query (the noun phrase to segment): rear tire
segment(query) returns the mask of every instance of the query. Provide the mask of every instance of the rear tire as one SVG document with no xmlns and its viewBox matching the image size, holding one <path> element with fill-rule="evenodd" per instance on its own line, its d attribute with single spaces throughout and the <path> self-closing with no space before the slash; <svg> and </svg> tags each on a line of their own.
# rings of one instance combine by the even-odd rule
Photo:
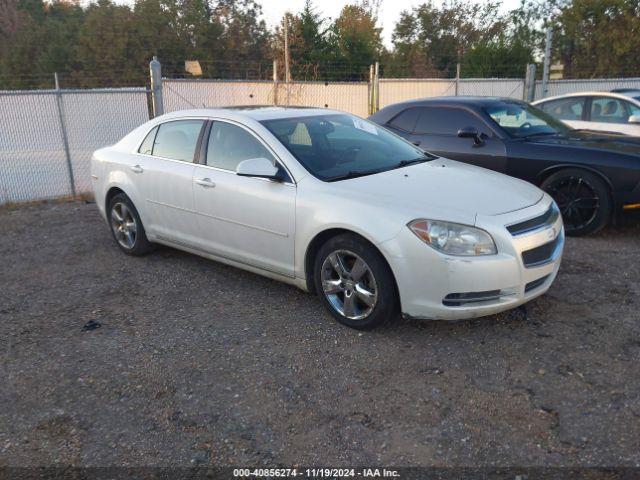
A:
<svg viewBox="0 0 640 480">
<path fill-rule="evenodd" d="M 316 290 L 326 308 L 341 323 L 355 329 L 366 330 L 374 328 L 398 317 L 399 303 L 395 281 L 390 268 L 381 254 L 374 246 L 355 234 L 341 234 L 328 240 L 318 251 L 314 264 L 314 281 Z"/>
<path fill-rule="evenodd" d="M 149 253 L 154 249 L 154 245 L 147 239 L 143 224 L 135 207 L 129 197 L 123 193 L 119 193 L 112 198 L 109 203 L 108 214 L 108 221 L 113 236 L 120 250 L 129 255 L 139 256 Z"/>
<path fill-rule="evenodd" d="M 585 170 L 574 168 L 567 168 L 554 173 L 542 182 L 541 188 L 553 197 L 561 211 L 567 235 L 580 236 L 592 234 L 602 229 L 609 223 L 612 213 L 612 201 L 610 191 L 607 185 L 598 175 Z"/>
</svg>

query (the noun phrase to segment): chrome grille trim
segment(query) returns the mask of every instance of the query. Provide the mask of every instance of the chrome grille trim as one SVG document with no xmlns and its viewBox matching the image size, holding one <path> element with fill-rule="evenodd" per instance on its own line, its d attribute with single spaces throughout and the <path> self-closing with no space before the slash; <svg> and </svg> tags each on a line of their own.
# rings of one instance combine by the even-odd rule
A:
<svg viewBox="0 0 640 480">
<path fill-rule="evenodd" d="M 523 263 L 526 268 L 533 268 L 543 266 L 556 260 L 562 249 L 564 242 L 564 236 L 562 230 L 554 240 L 534 248 L 522 252 L 521 254 Z"/>
<path fill-rule="evenodd" d="M 506 226 L 507 230 L 515 237 L 531 233 L 548 227 L 554 224 L 560 215 L 557 205 L 553 202 L 547 211 L 541 215 L 530 219 Z"/>
<path fill-rule="evenodd" d="M 457 307 L 475 304 L 479 304 L 498 301 L 505 297 L 516 294 L 511 289 L 507 290 L 495 290 L 479 292 L 475 292 L 453 293 L 446 295 L 442 301 L 443 305 L 451 307 Z"/>
<path fill-rule="evenodd" d="M 550 276 L 550 274 L 548 274 L 536 280 L 530 282 L 526 284 L 524 292 L 525 292 L 525 294 L 538 288 L 544 284 L 546 283 Z"/>
</svg>

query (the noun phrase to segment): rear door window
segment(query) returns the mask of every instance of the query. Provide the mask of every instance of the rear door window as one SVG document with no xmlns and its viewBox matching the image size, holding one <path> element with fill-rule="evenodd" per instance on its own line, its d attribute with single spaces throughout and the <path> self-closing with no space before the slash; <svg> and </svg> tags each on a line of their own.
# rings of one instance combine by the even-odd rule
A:
<svg viewBox="0 0 640 480">
<path fill-rule="evenodd" d="M 446 107 L 420 107 L 420 112 L 415 129 L 415 133 L 422 134 L 449 135 L 456 135 L 459 130 L 465 127 L 471 127 L 476 128 L 478 132 L 490 136 L 491 132 L 481 120 L 469 111 L 460 108 Z"/>
<path fill-rule="evenodd" d="M 188 162 L 193 162 L 200 133 L 204 124 L 204 120 L 178 120 L 164 123 L 159 126 L 158 131 L 155 137 L 152 154 L 155 156 Z"/>
<path fill-rule="evenodd" d="M 563 120 L 581 120 L 583 113 L 585 101 L 585 97 L 573 97 L 569 98 L 561 99 L 546 102 L 539 106 L 542 110 L 556 118 Z"/>
</svg>

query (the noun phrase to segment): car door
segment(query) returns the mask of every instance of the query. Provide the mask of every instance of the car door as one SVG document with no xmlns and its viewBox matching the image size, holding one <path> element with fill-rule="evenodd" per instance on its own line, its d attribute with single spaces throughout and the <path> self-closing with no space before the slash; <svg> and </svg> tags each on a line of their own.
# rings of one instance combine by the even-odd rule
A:
<svg viewBox="0 0 640 480">
<path fill-rule="evenodd" d="M 459 107 L 435 107 L 413 107 L 406 110 L 391 121 L 390 125 L 401 130 L 412 128 L 409 132 L 405 131 L 405 137 L 424 150 L 433 154 L 498 171 L 504 171 L 506 167 L 506 151 L 504 143 L 479 117 L 469 110 Z M 483 140 L 479 143 L 470 138 L 462 138 L 458 136 L 458 130 L 470 127 L 476 129 Z"/>
<path fill-rule="evenodd" d="M 193 192 L 193 183 L 194 159 L 205 123 L 204 119 L 184 119 L 165 122 L 155 127 L 146 137 L 139 149 L 139 161 L 134 171 L 145 201 L 145 228 L 149 234 L 163 240 L 191 244 L 197 237 L 198 231 L 196 227 Z"/>
<path fill-rule="evenodd" d="M 202 247 L 213 254 L 266 270 L 289 276 L 294 276 L 294 247 L 296 187 L 269 147 L 250 130 L 239 124 L 222 120 L 213 120 L 204 142 L 202 164 L 196 166 L 193 175 L 194 196 Z M 259 157 L 267 158 L 282 168 L 285 180 L 280 182 L 262 178 L 238 176 L 235 172 L 237 166 L 241 161 Z"/>
<path fill-rule="evenodd" d="M 630 116 L 640 113 L 640 109 L 629 102 L 613 97 L 595 96 L 591 98 L 589 113 L 589 124 L 591 129 L 599 131 L 617 132 L 629 135 L 639 135 L 639 126 L 628 122 Z"/>
<path fill-rule="evenodd" d="M 554 100 L 550 100 L 536 105 L 540 109 L 557 119 L 576 129 L 588 129 L 592 128 L 589 123 L 586 105 L 587 101 L 587 97 L 582 96 L 578 97 L 571 96 Z"/>
</svg>

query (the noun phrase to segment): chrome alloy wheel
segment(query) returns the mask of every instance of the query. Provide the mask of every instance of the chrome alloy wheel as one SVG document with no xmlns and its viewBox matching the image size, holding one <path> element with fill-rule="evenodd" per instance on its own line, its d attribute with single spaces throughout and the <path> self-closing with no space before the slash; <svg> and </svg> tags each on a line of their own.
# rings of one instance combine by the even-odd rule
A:
<svg viewBox="0 0 640 480">
<path fill-rule="evenodd" d="M 373 310 L 377 302 L 377 287 L 375 279 L 371 270 L 364 260 L 354 253 L 346 250 L 337 250 L 328 255 L 322 264 L 321 277 L 323 292 L 327 300 L 338 313 L 351 320 L 360 320 L 366 318 Z"/>
<path fill-rule="evenodd" d="M 127 205 L 121 202 L 113 203 L 111 210 L 111 226 L 117 240 L 121 246 L 127 249 L 132 249 L 135 244 L 137 236 L 137 225 L 136 221 Z"/>
</svg>

